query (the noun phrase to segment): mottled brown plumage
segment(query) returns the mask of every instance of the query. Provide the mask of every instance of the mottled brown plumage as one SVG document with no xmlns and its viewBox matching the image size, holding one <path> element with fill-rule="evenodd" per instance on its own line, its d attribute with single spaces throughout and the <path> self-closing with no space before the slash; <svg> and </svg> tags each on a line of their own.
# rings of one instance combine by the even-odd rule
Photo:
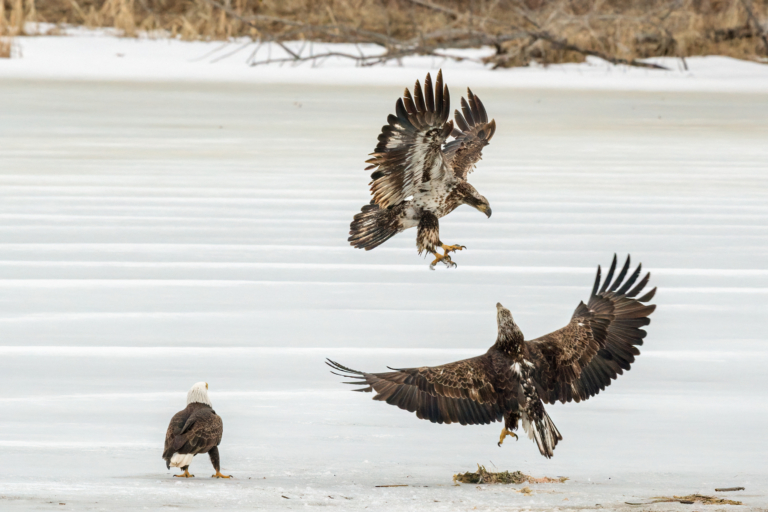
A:
<svg viewBox="0 0 768 512">
<path fill-rule="evenodd" d="M 353 247 L 371 250 L 405 229 L 418 226 L 417 243 L 419 254 L 430 253 L 436 256 L 431 266 L 440 261 L 449 266 L 455 266 L 448 253 L 465 247 L 444 245 L 440 240 L 438 220 L 465 203 L 491 217 L 491 209 L 488 202 L 465 178 L 480 159 L 482 148 L 487 145 L 495 131 L 495 121 L 489 121 L 483 103 L 468 90 L 469 101 L 461 99 L 463 113 L 455 112 L 456 128 L 450 119 L 450 95 L 439 71 L 434 89 L 430 75 L 426 76 L 423 92 L 418 80 L 415 85 L 413 95 L 406 88 L 402 98 L 396 101 L 396 115 L 390 115 L 378 138 L 378 143 L 369 160 L 368 170 L 374 169 L 371 178 L 372 203 L 363 206 L 351 224 L 349 241 Z M 441 247 L 445 252 L 441 256 L 435 251 Z M 456 138 L 445 144 L 450 135 Z"/>
<path fill-rule="evenodd" d="M 520 421 L 531 439 L 535 441 L 542 455 L 550 458 L 558 441 L 563 438 L 544 409 L 544 404 L 584 400 L 598 393 L 631 366 L 646 333 L 642 328 L 650 323 L 649 316 L 656 306 L 643 304 L 653 298 L 655 288 L 640 298 L 636 298 L 648 282 L 650 274 L 637 281 L 641 271 L 641 265 L 625 280 L 629 267 L 629 257 L 615 280 L 616 256 L 600 290 L 601 272 L 599 266 L 593 291 L 587 304 L 580 303 L 567 327 L 527 342 L 508 310 L 497 304 L 498 337 L 493 346 L 484 355 L 440 366 L 400 369 L 383 373 L 369 373 L 356 371 L 329 360 L 328 364 L 342 375 L 354 379 L 347 384 L 364 385 L 359 391 L 377 393 L 374 399 L 386 402 L 435 423 L 484 424 L 504 420 L 505 425 L 499 445 L 507 433 L 516 430 Z"/>
<path fill-rule="evenodd" d="M 172 417 L 167 430 L 162 458 L 166 460 L 166 466 L 170 469 L 174 455 L 194 455 L 208 453 L 212 464 L 217 473 L 213 477 L 230 478 L 220 473 L 220 460 L 217 446 L 221 443 L 223 432 L 223 424 L 222 420 L 211 407 L 206 395 L 202 399 L 209 403 L 192 402 Z M 174 464 L 184 470 L 184 476 L 188 476 L 188 463 L 184 465 Z M 190 396 L 196 389 L 190 390 Z"/>
</svg>

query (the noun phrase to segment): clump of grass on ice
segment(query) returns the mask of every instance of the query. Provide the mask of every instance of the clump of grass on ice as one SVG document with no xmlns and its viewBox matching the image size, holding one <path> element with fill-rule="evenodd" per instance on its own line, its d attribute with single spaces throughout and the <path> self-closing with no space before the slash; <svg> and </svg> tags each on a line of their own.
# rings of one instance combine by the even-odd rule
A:
<svg viewBox="0 0 768 512">
<path fill-rule="evenodd" d="M 566 477 L 549 478 L 549 477 L 536 478 L 518 471 L 511 472 L 507 471 L 499 472 L 488 472 L 484 466 L 478 464 L 478 470 L 475 472 L 469 472 L 457 474 L 453 476 L 453 480 L 458 483 L 481 484 L 516 484 L 529 483 L 533 484 L 544 483 L 562 483 L 569 479 Z"/>
</svg>

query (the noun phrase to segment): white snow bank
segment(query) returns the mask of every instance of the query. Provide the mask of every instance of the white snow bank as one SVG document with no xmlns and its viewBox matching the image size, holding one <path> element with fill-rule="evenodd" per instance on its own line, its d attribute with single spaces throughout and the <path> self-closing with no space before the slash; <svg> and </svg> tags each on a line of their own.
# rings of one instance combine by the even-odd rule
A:
<svg viewBox="0 0 768 512">
<path fill-rule="evenodd" d="M 428 57 L 414 57 L 382 66 L 356 67 L 354 61 L 340 57 L 328 58 L 320 63 L 248 65 L 255 62 L 286 57 L 286 52 L 275 44 L 258 45 L 247 39 L 205 42 L 188 42 L 172 39 L 122 38 L 105 31 L 68 30 L 66 36 L 19 37 L 16 42 L 18 58 L 0 60 L 0 78 L 73 80 L 146 81 L 200 81 L 209 82 L 386 85 L 401 85 L 438 68 L 450 70 L 450 82 L 470 83 L 477 87 L 667 91 L 768 92 L 768 65 L 715 56 L 688 58 L 685 63 L 678 58 L 658 58 L 653 61 L 668 67 L 669 71 L 616 66 L 595 57 L 584 63 L 520 68 L 493 71 L 479 61 L 491 53 L 491 49 L 445 51 L 450 55 L 465 58 L 461 61 Z M 351 54 L 375 54 L 382 51 L 378 46 L 295 42 L 287 45 L 303 55 L 324 53 L 330 51 Z"/>
</svg>

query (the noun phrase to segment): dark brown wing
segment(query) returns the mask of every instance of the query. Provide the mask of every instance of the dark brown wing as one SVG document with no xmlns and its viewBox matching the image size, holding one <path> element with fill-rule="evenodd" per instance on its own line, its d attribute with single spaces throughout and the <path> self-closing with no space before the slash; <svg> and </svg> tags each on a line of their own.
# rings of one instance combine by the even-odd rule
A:
<svg viewBox="0 0 768 512">
<path fill-rule="evenodd" d="M 442 145 L 453 130 L 453 123 L 448 120 L 450 113 L 450 100 L 447 86 L 443 86 L 441 71 L 439 71 L 433 93 L 431 77 L 428 73 L 425 81 L 423 94 L 420 84 L 416 82 L 413 95 L 405 88 L 404 97 L 396 102 L 396 115 L 390 115 L 378 138 L 379 142 L 367 163 L 371 164 L 366 170 L 377 168 L 372 174 L 371 191 L 373 195 L 373 201 L 384 208 L 401 203 L 405 198 L 413 195 L 424 182 L 443 179 L 446 175 Z"/>
<path fill-rule="evenodd" d="M 642 345 L 646 332 L 642 328 L 650 323 L 649 315 L 655 310 L 655 305 L 644 305 L 654 297 L 656 287 L 640 298 L 635 298 L 645 287 L 650 277 L 649 272 L 635 285 L 642 268 L 642 264 L 624 281 L 629 269 L 630 257 L 614 281 L 617 260 L 615 255 L 608 275 L 600 288 L 601 271 L 599 266 L 590 299 L 586 305 L 582 302 L 577 307 L 570 322 L 566 327 L 536 339 L 525 342 L 531 359 L 537 367 L 536 380 L 540 387 L 540 396 L 547 403 L 577 401 L 585 400 L 597 394 L 626 370 L 640 353 L 636 346 Z"/>
<path fill-rule="evenodd" d="M 192 409 L 186 408 L 184 410 L 180 411 L 173 416 L 170 422 L 166 433 L 163 456 L 164 459 L 170 459 L 173 454 L 172 448 L 174 439 L 180 434 L 189 417 L 192 413 Z"/>
<path fill-rule="evenodd" d="M 461 102 L 463 114 L 456 109 L 455 114 L 455 125 L 452 135 L 456 138 L 444 146 L 444 151 L 447 160 L 457 178 L 466 180 L 468 174 L 474 170 L 476 164 L 482 157 L 482 150 L 494 135 L 496 127 L 495 120 L 488 121 L 488 117 L 484 106 L 480 99 L 467 89 L 468 102 L 462 97 Z"/>
<path fill-rule="evenodd" d="M 171 456 L 175 453 L 188 454 L 206 453 L 212 448 L 220 444 L 223 432 L 223 423 L 220 417 L 209 407 L 195 409 L 187 419 L 180 431 L 171 438 L 170 445 L 166 437 L 166 450 L 163 456 Z"/>
<path fill-rule="evenodd" d="M 368 386 L 355 391 L 370 392 L 376 390 L 375 400 L 379 400 L 416 414 L 421 419 L 427 419 L 434 423 L 486 424 L 502 420 L 504 412 L 504 405 L 512 388 L 511 373 L 502 376 L 488 355 L 478 357 L 434 367 L 426 367 L 395 370 L 391 372 L 371 374 L 350 369 L 330 360 L 326 363 L 339 372 L 335 374 L 354 379 L 350 384 Z"/>
</svg>

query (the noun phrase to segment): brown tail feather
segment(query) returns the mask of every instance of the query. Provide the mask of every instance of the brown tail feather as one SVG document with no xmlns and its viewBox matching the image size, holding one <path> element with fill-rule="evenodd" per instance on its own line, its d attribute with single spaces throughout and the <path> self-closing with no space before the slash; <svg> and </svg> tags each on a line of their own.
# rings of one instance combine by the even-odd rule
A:
<svg viewBox="0 0 768 512">
<path fill-rule="evenodd" d="M 372 202 L 373 203 L 363 206 L 360 213 L 356 214 L 350 226 L 350 236 L 348 240 L 353 247 L 362 249 L 370 250 L 380 245 L 398 233 L 401 226 L 399 219 L 400 208 L 382 209 L 379 205 Z"/>
</svg>

